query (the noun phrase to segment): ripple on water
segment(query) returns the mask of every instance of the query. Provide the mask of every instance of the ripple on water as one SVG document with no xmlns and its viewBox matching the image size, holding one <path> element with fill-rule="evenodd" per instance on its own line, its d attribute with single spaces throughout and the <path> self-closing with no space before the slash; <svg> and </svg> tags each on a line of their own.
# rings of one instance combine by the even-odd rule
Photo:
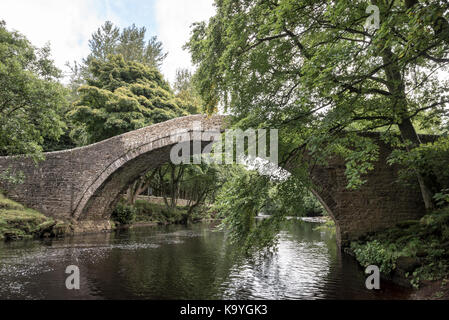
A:
<svg viewBox="0 0 449 320">
<path fill-rule="evenodd" d="M 213 232 L 207 227 L 180 227 L 139 230 L 115 235 L 103 235 L 45 242 L 18 243 L 6 246 L 0 245 L 0 298 L 39 299 L 57 298 L 98 299 L 187 299 L 191 298 L 210 299 L 279 299 L 371 298 L 406 297 L 401 292 L 399 296 L 385 290 L 380 297 L 364 290 L 364 275 L 354 261 L 344 262 L 336 253 L 336 245 L 324 233 L 316 231 L 309 225 L 298 224 L 290 230 L 280 233 L 277 250 L 266 256 L 245 257 L 236 253 L 232 246 L 227 246 L 223 232 Z M 65 267 L 74 263 L 80 267 L 82 276 L 82 290 L 75 296 L 69 294 L 65 288 Z"/>
</svg>

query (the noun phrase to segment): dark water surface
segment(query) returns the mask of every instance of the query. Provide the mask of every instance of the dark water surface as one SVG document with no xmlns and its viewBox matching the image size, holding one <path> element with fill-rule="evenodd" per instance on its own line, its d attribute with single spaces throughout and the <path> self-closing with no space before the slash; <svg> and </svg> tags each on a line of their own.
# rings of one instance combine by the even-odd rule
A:
<svg viewBox="0 0 449 320">
<path fill-rule="evenodd" d="M 0 299 L 406 299 L 411 291 L 383 282 L 381 291 L 373 292 L 364 288 L 365 274 L 353 259 L 340 253 L 337 249 L 334 237 L 326 232 L 315 230 L 316 224 L 292 220 L 281 234 L 277 252 L 267 257 L 243 257 L 226 243 L 224 233 L 216 231 L 212 224 L 193 225 L 189 227 L 179 226 L 141 228 L 110 234 L 101 234 L 44 241 L 25 241 L 0 244 Z M 70 291 L 65 288 L 66 268 L 69 264 L 80 267 L 81 287 L 80 291 Z"/>
</svg>

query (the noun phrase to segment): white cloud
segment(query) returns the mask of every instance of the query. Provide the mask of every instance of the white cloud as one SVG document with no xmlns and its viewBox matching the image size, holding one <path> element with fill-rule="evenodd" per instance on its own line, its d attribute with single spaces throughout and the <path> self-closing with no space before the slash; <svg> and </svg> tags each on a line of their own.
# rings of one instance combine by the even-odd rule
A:
<svg viewBox="0 0 449 320">
<path fill-rule="evenodd" d="M 175 78 L 176 68 L 187 68 L 192 69 L 190 53 L 181 49 L 190 37 L 191 30 L 190 26 L 195 22 L 207 20 L 216 13 L 213 4 L 213 0 L 156 0 L 155 6 L 158 29 L 158 38 L 163 44 L 165 49 L 169 54 L 162 67 L 162 72 L 169 81 L 173 82 Z"/>
<path fill-rule="evenodd" d="M 35 45 L 40 47 L 50 41 L 52 51 L 52 55 L 58 67 L 65 70 L 64 66 L 67 61 L 71 62 L 75 60 L 79 61 L 89 53 L 88 42 L 92 33 L 106 20 L 111 20 L 118 23 L 120 19 L 113 15 L 111 11 L 99 12 L 99 0 L 72 0 L 68 1 L 54 0 L 0 0 L 0 19 L 5 20 L 9 30 L 16 30 L 23 34 Z"/>
<path fill-rule="evenodd" d="M 122 15 L 123 11 L 118 9 L 121 5 L 126 7 L 129 0 L 0 0 L 0 20 L 6 20 L 8 30 L 16 30 L 23 34 L 35 45 L 41 47 L 50 41 L 52 51 L 52 55 L 58 67 L 66 71 L 65 62 L 79 61 L 89 54 L 88 42 L 92 33 L 108 19 L 122 27 L 131 24 Z M 187 68 L 192 69 L 190 54 L 182 49 L 183 45 L 187 42 L 190 36 L 190 27 L 192 23 L 209 19 L 215 12 L 213 5 L 213 0 L 154 0 L 154 4 L 157 27 L 157 33 L 159 40 L 163 42 L 164 47 L 169 54 L 162 68 L 162 72 L 168 80 L 173 81 L 175 77 L 176 68 Z M 115 9 L 111 9 L 113 4 Z"/>
</svg>

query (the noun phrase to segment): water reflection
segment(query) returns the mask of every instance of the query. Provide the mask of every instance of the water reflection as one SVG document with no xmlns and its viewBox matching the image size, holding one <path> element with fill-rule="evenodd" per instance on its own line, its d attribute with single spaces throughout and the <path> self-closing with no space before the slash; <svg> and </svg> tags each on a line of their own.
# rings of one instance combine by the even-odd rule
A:
<svg viewBox="0 0 449 320">
<path fill-rule="evenodd" d="M 135 229 L 112 234 L 101 234 L 55 240 L 18 242 L 0 244 L 0 298 L 5 299 L 377 299 L 408 298 L 409 291 L 386 283 L 382 283 L 383 291 L 371 292 L 364 288 L 365 275 L 352 258 L 341 255 L 336 246 L 334 237 L 326 232 L 315 230 L 315 224 L 290 221 L 279 235 L 278 250 L 269 256 L 244 257 L 226 243 L 224 234 L 215 230 L 213 225 L 196 225 L 189 227 L 176 226 Z M 69 265 L 78 265 L 81 273 L 81 291 L 68 291 L 65 287 L 65 268 Z"/>
</svg>

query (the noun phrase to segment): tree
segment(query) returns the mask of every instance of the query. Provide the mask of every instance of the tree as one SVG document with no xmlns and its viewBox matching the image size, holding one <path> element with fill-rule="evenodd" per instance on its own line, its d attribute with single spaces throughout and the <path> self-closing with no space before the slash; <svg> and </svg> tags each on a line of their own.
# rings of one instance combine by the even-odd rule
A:
<svg viewBox="0 0 449 320">
<path fill-rule="evenodd" d="M 70 115 L 78 126 L 77 131 L 87 133 L 86 143 L 93 143 L 156 123 L 163 122 L 181 116 L 187 115 L 186 111 L 180 108 L 176 103 L 175 98 L 168 84 L 155 68 L 136 62 L 125 61 L 121 55 L 111 55 L 106 61 L 98 60 L 92 60 L 89 71 L 93 76 L 87 80 L 87 85 L 81 87 L 79 91 L 81 96 Z"/>
<path fill-rule="evenodd" d="M 86 60 L 89 61 L 93 59 L 106 60 L 109 55 L 116 53 L 116 49 L 119 42 L 120 36 L 120 30 L 118 27 L 114 26 L 112 22 L 108 21 L 103 25 L 92 35 L 92 39 L 89 40 L 89 45 L 91 52 L 89 56 Z"/>
<path fill-rule="evenodd" d="M 215 165 L 203 163 L 199 165 L 187 165 L 185 177 L 181 184 L 180 189 L 181 193 L 185 195 L 185 198 L 189 200 L 188 205 L 188 209 L 186 219 L 190 219 L 191 216 L 196 208 L 205 204 L 206 200 L 213 201 L 215 191 L 220 188 L 219 175 L 219 167 Z"/>
<path fill-rule="evenodd" d="M 175 83 L 174 84 L 174 91 L 176 99 L 176 103 L 181 109 L 186 111 L 189 114 L 200 114 L 202 107 L 202 101 L 194 86 L 191 73 L 186 69 L 178 69 Z M 162 187 L 153 181 L 155 178 L 155 171 L 150 171 L 141 176 L 128 190 L 128 202 L 134 204 L 136 198 L 151 186 L 157 190 L 162 190 Z M 203 201 L 203 197 L 207 197 L 210 192 L 209 188 L 206 192 L 197 192 L 204 189 L 201 188 L 191 193 L 193 200 L 190 207 L 189 214 Z M 190 168 L 197 168 L 197 166 L 193 166 Z M 176 192 L 175 194 L 176 198 L 178 196 Z M 173 184 L 167 183 L 171 186 Z M 173 204 L 167 206 L 171 207 Z"/>
<path fill-rule="evenodd" d="M 154 187 L 154 184 L 156 175 L 159 173 L 160 168 L 155 168 L 157 169 L 154 169 L 144 173 L 141 177 L 130 186 L 127 191 L 127 200 L 130 205 L 134 205 L 137 198 L 140 195 L 151 187 L 155 188 Z"/>
<path fill-rule="evenodd" d="M 92 35 L 92 39 L 88 41 L 91 53 L 84 62 L 88 65 L 95 59 L 105 61 L 110 54 L 121 54 L 126 61 L 132 61 L 137 62 L 158 68 L 166 58 L 167 54 L 163 49 L 162 43 L 158 41 L 155 35 L 147 42 L 145 41 L 146 31 L 146 27 L 138 28 L 134 24 L 121 30 L 108 21 Z"/>
<path fill-rule="evenodd" d="M 223 172 L 225 176 L 222 180 L 224 182 L 218 192 L 216 201 L 213 205 L 213 209 L 219 213 L 219 217 L 223 218 L 223 224 L 229 232 L 229 238 L 231 242 L 237 244 L 239 248 L 245 251 L 258 251 L 271 246 L 276 243 L 276 238 L 285 215 L 280 209 L 273 212 L 271 217 L 258 223 L 255 218 L 265 209 L 270 201 L 269 191 L 272 185 L 268 176 L 261 175 L 256 171 L 247 170 L 240 165 L 228 166 Z"/>
<path fill-rule="evenodd" d="M 65 125 L 61 119 L 60 110 L 67 106 L 66 97 L 67 92 L 58 81 L 62 73 L 55 67 L 50 55 L 50 50 L 48 46 L 39 49 L 33 46 L 24 36 L 17 32 L 11 32 L 7 30 L 5 22 L 0 21 L 0 156 L 22 154 L 33 157 L 35 160 L 42 159 L 43 144 L 48 139 L 57 141 L 63 132 Z"/>
<path fill-rule="evenodd" d="M 179 103 L 191 114 L 198 114 L 202 112 L 203 106 L 203 102 L 200 96 L 195 87 L 194 78 L 191 73 L 188 69 L 177 69 L 176 72 L 176 79 L 173 88 L 176 96 L 180 101 Z"/>
<path fill-rule="evenodd" d="M 360 175 L 372 169 L 379 150 L 369 140 L 356 133 L 378 130 L 386 142 L 396 141 L 394 147 L 409 152 L 422 144 L 413 123 L 425 117 L 447 119 L 448 83 L 438 75 L 438 70 L 445 70 L 449 62 L 447 20 L 449 5 L 443 1 L 422 2 L 414 1 L 374 1 L 380 10 L 380 25 L 378 30 L 372 32 L 364 28 L 368 1 L 308 1 L 287 0 L 254 2 L 224 0 L 216 1 L 217 13 L 209 22 L 196 24 L 188 45 L 194 61 L 198 66 L 199 90 L 210 113 L 215 111 L 220 101 L 245 125 L 262 126 L 288 129 L 296 144 L 283 150 L 284 162 L 296 162 L 304 149 L 311 150 L 317 160 L 324 159 L 326 154 L 337 154 L 344 157 L 348 164 L 349 187 L 356 187 L 364 182 Z M 415 171 L 425 205 L 429 209 L 433 207 L 432 192 L 420 173 Z M 395 138 L 399 132 L 401 144 Z"/>
<path fill-rule="evenodd" d="M 89 42 L 90 54 L 80 63 L 75 61 L 73 64 L 67 63 L 67 67 L 70 68 L 70 77 L 69 88 L 71 91 L 71 95 L 70 99 L 72 102 L 79 99 L 79 88 L 86 83 L 87 79 L 93 77 L 90 73 L 90 66 L 93 61 L 107 61 L 109 55 L 122 55 L 126 62 L 138 62 L 159 69 L 166 57 L 168 53 L 164 52 L 163 46 L 156 36 L 151 37 L 147 43 L 145 39 L 146 35 L 146 27 L 138 28 L 134 24 L 129 27 L 122 30 L 109 21 L 106 21 L 92 36 Z"/>
</svg>

